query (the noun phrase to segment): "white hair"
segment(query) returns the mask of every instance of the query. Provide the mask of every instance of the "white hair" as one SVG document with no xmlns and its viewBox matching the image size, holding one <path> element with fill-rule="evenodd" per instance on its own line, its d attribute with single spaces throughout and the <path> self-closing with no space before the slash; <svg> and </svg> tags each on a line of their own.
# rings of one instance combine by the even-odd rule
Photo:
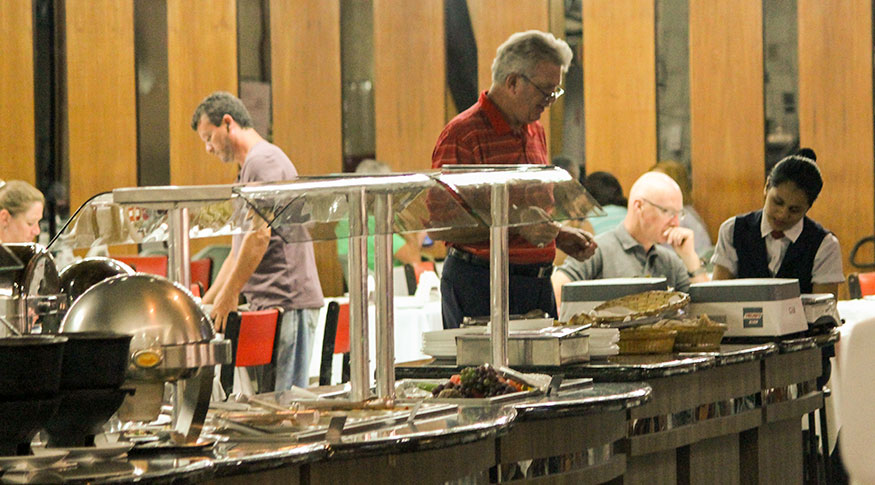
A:
<svg viewBox="0 0 875 485">
<path fill-rule="evenodd" d="M 513 34 L 502 44 L 498 48 L 492 66 L 492 80 L 494 84 L 499 84 L 505 81 L 508 75 L 515 73 L 521 73 L 531 76 L 536 65 L 540 62 L 545 61 L 560 66 L 564 75 L 573 59 L 573 52 L 565 41 L 557 38 L 551 33 L 533 30 Z"/>
</svg>

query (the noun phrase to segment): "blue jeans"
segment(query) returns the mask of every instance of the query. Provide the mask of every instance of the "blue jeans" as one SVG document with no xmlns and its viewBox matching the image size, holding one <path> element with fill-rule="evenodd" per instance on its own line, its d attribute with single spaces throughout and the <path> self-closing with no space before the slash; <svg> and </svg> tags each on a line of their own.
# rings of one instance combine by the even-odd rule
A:
<svg viewBox="0 0 875 485">
<path fill-rule="evenodd" d="M 309 381 L 309 366 L 315 332 L 319 313 L 319 309 L 296 309 L 284 311 L 282 318 L 276 367 L 275 391 L 290 390 L 293 385 L 300 387 L 308 387 Z"/>
</svg>

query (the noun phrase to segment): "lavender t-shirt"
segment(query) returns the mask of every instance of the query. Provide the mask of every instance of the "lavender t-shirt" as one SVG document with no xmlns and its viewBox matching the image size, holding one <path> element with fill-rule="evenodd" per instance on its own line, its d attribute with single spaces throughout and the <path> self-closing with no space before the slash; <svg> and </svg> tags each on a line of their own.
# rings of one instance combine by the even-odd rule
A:
<svg viewBox="0 0 875 485">
<path fill-rule="evenodd" d="M 280 307 L 286 310 L 321 307 L 324 302 L 315 262 L 314 251 L 312 242 L 287 243 L 272 229 L 269 246 L 259 265 L 242 290 L 253 310 Z M 255 145 L 248 153 L 237 181 L 241 183 L 291 180 L 297 176 L 297 171 L 288 157 L 275 145 L 262 141 Z M 244 235 L 235 235 L 233 243 L 235 250 L 239 250 Z M 308 239 L 302 227 L 294 230 L 301 231 L 293 240 L 304 241 Z"/>
</svg>

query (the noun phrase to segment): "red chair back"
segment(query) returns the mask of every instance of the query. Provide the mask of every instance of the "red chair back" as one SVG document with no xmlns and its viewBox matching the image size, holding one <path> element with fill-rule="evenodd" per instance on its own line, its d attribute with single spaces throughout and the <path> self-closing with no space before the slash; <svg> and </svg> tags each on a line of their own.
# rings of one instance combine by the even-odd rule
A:
<svg viewBox="0 0 875 485">
<path fill-rule="evenodd" d="M 114 258 L 129 265 L 137 272 L 152 274 L 164 277 L 167 277 L 168 272 L 167 268 L 168 256 L 119 256 Z"/>
<path fill-rule="evenodd" d="M 264 365 L 272 362 L 274 346 L 278 323 L 279 311 L 275 309 L 258 311 L 240 312 L 240 328 L 237 342 L 235 366 L 242 367 Z"/>
<path fill-rule="evenodd" d="M 859 282 L 861 294 L 863 296 L 871 295 L 875 294 L 875 272 L 868 272 L 866 273 L 860 273 L 857 275 Z"/>
<path fill-rule="evenodd" d="M 336 354 L 346 353 L 350 352 L 349 323 L 350 316 L 349 303 L 341 303 L 339 307 L 338 320 L 335 339 L 334 352 Z"/>
<path fill-rule="evenodd" d="M 202 290 L 205 291 L 210 288 L 212 261 L 210 258 L 201 258 L 203 259 L 192 260 L 190 263 L 190 278 L 192 284 L 200 284 Z"/>
<path fill-rule="evenodd" d="M 433 261 L 421 261 L 423 262 L 414 263 L 413 267 L 415 275 L 415 279 L 417 284 L 418 285 L 421 274 L 426 271 L 431 271 L 436 272 L 435 265 Z"/>
</svg>

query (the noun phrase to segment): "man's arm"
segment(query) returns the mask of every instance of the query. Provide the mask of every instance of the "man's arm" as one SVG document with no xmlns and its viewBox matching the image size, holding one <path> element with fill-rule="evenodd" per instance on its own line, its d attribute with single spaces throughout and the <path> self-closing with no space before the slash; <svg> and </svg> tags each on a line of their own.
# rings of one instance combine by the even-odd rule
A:
<svg viewBox="0 0 875 485">
<path fill-rule="evenodd" d="M 210 315 L 213 321 L 216 332 L 223 332 L 228 313 L 236 310 L 240 292 L 260 263 L 269 245 L 271 228 L 265 225 L 261 228 L 244 236 L 238 255 L 233 261 L 233 266 L 228 272 L 227 276 L 218 287 L 213 301 L 214 305 Z"/>
<path fill-rule="evenodd" d="M 557 310 L 561 304 L 561 290 L 563 285 L 567 283 L 571 282 L 571 278 L 565 273 L 561 271 L 555 271 L 551 278 L 551 282 L 553 287 L 554 295 L 556 300 Z"/>
<path fill-rule="evenodd" d="M 666 232 L 667 240 L 681 260 L 689 276 L 691 283 L 704 282 L 708 281 L 708 275 L 698 255 L 695 251 L 694 235 L 692 230 L 678 226 L 670 228 Z"/>
</svg>

